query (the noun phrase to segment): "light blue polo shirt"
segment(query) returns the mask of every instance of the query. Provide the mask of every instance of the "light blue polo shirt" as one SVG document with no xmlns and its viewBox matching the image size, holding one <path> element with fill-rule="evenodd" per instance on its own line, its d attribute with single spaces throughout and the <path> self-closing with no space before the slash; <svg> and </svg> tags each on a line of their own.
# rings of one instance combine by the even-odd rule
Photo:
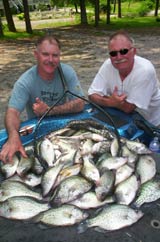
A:
<svg viewBox="0 0 160 242">
<path fill-rule="evenodd" d="M 57 105 L 65 103 L 66 97 L 70 100 L 77 98 L 76 96 L 67 93 L 62 100 L 59 100 L 63 97 L 64 91 L 64 86 L 57 68 L 54 74 L 53 80 L 47 81 L 43 80 L 39 75 L 37 71 L 37 64 L 25 72 L 20 77 L 16 82 L 12 91 L 8 106 L 16 109 L 21 112 L 26 108 L 27 113 L 29 119 L 36 117 L 32 109 L 32 106 L 35 102 L 36 97 L 38 97 L 44 102 L 50 106 L 54 105 L 58 101 Z M 79 96 L 84 96 L 81 86 L 75 71 L 71 66 L 63 63 L 61 65 L 66 82 L 68 90 L 75 94 Z"/>
</svg>

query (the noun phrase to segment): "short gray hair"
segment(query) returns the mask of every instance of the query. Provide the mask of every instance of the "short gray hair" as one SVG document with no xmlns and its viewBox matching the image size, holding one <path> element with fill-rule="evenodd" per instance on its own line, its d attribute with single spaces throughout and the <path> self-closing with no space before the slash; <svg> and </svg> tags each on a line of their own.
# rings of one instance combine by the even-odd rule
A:
<svg viewBox="0 0 160 242">
<path fill-rule="evenodd" d="M 109 38 L 109 43 L 115 38 L 120 35 L 124 36 L 125 38 L 126 36 L 126 40 L 127 38 L 129 42 L 132 42 L 130 43 L 134 45 L 135 43 L 134 39 L 131 37 L 130 36 L 127 31 L 126 31 L 122 29 L 120 30 L 119 30 L 111 35 Z"/>
<path fill-rule="evenodd" d="M 61 49 L 61 45 L 60 42 L 57 37 L 56 37 L 52 35 L 48 34 L 46 35 L 45 35 L 41 37 L 37 40 L 36 45 L 35 43 L 36 47 L 37 47 L 42 44 L 45 40 L 48 40 L 50 42 L 48 43 L 55 44 L 55 41 L 58 46 L 60 50 Z"/>
</svg>

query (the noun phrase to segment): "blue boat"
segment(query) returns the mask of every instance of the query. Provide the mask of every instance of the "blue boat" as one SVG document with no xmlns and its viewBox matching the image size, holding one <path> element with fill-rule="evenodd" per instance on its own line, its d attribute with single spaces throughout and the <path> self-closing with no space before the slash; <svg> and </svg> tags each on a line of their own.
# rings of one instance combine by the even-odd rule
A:
<svg viewBox="0 0 160 242">
<path fill-rule="evenodd" d="M 47 116 L 42 119 L 34 118 L 21 123 L 20 134 L 23 145 L 26 145 L 33 141 L 40 138 L 53 131 L 60 129 L 64 127 L 71 121 L 76 120 L 80 120 L 91 119 L 103 125 L 107 128 L 117 133 L 121 136 L 131 140 L 138 140 L 148 145 L 152 137 L 153 133 L 149 125 L 147 131 L 144 129 L 145 125 L 145 120 L 141 117 L 135 112 L 131 115 L 126 114 L 123 112 L 113 108 L 105 108 L 103 109 L 99 107 L 98 108 L 91 104 L 86 104 L 83 112 L 76 114 L 70 114 L 58 116 Z M 0 149 L 6 141 L 8 136 L 6 130 L 2 129 L 0 132 Z M 138 127 L 141 125 L 142 127 Z"/>
</svg>

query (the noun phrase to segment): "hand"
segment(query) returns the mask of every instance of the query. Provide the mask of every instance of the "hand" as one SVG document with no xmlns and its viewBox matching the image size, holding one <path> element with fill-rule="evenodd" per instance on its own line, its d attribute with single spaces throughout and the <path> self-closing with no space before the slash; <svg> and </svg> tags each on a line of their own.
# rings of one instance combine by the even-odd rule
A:
<svg viewBox="0 0 160 242">
<path fill-rule="evenodd" d="M 10 162 L 11 164 L 14 154 L 19 151 L 23 157 L 27 157 L 27 155 L 19 137 L 19 134 L 17 134 L 17 137 L 15 136 L 9 139 L 8 140 L 3 146 L 0 154 L 0 160 L 1 160 L 5 163 Z"/>
<path fill-rule="evenodd" d="M 128 96 L 124 93 L 119 94 L 121 93 L 119 93 L 118 88 L 116 85 L 115 88 L 111 96 L 114 103 L 115 103 L 115 107 L 119 107 L 118 106 L 123 104 L 125 101 L 127 97 Z"/>
<path fill-rule="evenodd" d="M 38 117 L 43 115 L 47 110 L 49 107 L 47 104 L 42 101 L 41 101 L 37 96 L 36 101 L 33 105 L 33 110 L 36 115 L 37 117 L 38 115 Z"/>
</svg>

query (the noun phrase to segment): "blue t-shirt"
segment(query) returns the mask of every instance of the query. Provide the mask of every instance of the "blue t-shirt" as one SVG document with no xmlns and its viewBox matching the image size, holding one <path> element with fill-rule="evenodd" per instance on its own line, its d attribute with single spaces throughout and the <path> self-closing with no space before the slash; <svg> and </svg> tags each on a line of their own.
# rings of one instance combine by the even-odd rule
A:
<svg viewBox="0 0 160 242">
<path fill-rule="evenodd" d="M 58 101 L 57 105 L 62 104 L 67 100 L 65 99 L 72 100 L 78 97 L 67 93 L 61 101 L 64 93 L 64 86 L 59 73 L 58 68 L 54 74 L 53 80 L 47 81 L 42 79 L 39 75 L 37 69 L 37 64 L 24 73 L 19 78 L 14 85 L 8 106 L 16 109 L 21 112 L 26 108 L 27 113 L 29 119 L 36 117 L 32 109 L 32 106 L 35 102 L 36 97 L 38 97 L 44 102 L 50 106 L 54 105 Z M 66 64 L 62 63 L 61 62 L 61 66 L 66 82 L 67 89 L 73 93 L 79 96 L 84 96 L 83 92 L 78 79 L 76 73 L 72 67 Z"/>
</svg>

